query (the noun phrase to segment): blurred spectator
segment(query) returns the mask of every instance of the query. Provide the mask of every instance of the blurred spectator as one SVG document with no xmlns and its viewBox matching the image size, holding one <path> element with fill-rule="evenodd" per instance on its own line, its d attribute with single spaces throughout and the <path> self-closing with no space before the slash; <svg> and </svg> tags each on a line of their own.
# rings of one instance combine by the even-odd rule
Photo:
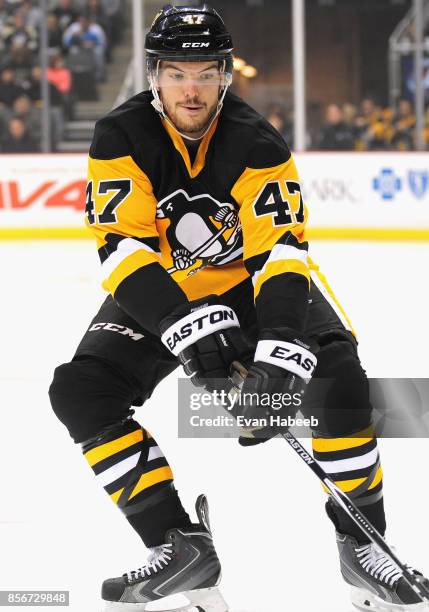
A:
<svg viewBox="0 0 429 612">
<path fill-rule="evenodd" d="M 95 64 L 95 76 L 98 81 L 104 80 L 105 70 L 104 64 L 105 60 L 106 38 L 103 30 L 100 25 L 91 21 L 86 15 L 80 15 L 77 20 L 70 25 L 64 33 L 63 38 L 63 44 L 68 49 L 75 47 L 89 49 L 93 52 Z"/>
<path fill-rule="evenodd" d="M 105 79 L 105 62 L 109 52 L 119 40 L 125 23 L 126 3 L 119 0 L 48 0 L 49 11 L 46 17 L 48 33 L 49 65 L 46 75 L 50 93 L 50 114 L 52 141 L 51 145 L 54 150 L 64 131 L 64 118 L 73 119 L 73 100 L 98 100 L 97 82 Z M 0 0 L 0 138 L 1 150 L 13 152 L 37 150 L 41 132 L 42 82 L 43 77 L 38 55 L 39 31 L 42 15 L 38 0 Z"/>
<path fill-rule="evenodd" d="M 51 58 L 47 72 L 47 77 L 50 83 L 51 83 L 64 95 L 70 94 L 71 89 L 71 73 L 69 69 L 65 66 L 65 62 L 63 56 L 59 54 Z"/>
<path fill-rule="evenodd" d="M 38 47 L 38 33 L 36 29 L 25 24 L 24 17 L 21 11 L 17 11 L 3 28 L 1 34 L 6 49 L 13 46 L 26 49 L 30 53 L 35 52 Z"/>
<path fill-rule="evenodd" d="M 357 116 L 355 122 L 356 135 L 357 139 L 355 148 L 358 150 L 377 150 L 385 148 L 386 125 L 383 118 L 382 109 L 370 96 L 362 100 L 360 111 Z"/>
<path fill-rule="evenodd" d="M 413 107 L 409 100 L 405 99 L 399 100 L 398 113 L 393 117 L 392 126 L 392 132 L 391 143 L 394 148 L 398 150 L 412 150 L 414 147 L 414 137 L 416 121 L 416 117 L 414 113 Z"/>
<path fill-rule="evenodd" d="M 23 79 L 27 75 L 33 64 L 34 60 L 34 52 L 23 46 L 21 42 L 15 41 L 3 58 L 3 64 L 9 67 L 15 71 L 18 78 Z"/>
<path fill-rule="evenodd" d="M 101 26 L 107 36 L 109 33 L 109 20 L 106 13 L 104 8 L 99 0 L 87 0 L 86 5 L 87 5 L 86 9 L 85 14 L 92 23 L 96 23 Z"/>
<path fill-rule="evenodd" d="M 118 44 L 122 38 L 122 33 L 125 23 L 125 19 L 123 14 L 124 4 L 119 0 L 101 0 L 104 11 L 109 21 L 109 40 L 112 47 Z"/>
<path fill-rule="evenodd" d="M 55 151 L 57 143 L 61 140 L 64 130 L 63 96 L 54 84 L 49 83 L 50 107 L 50 114 L 52 138 L 51 143 L 52 147 Z M 41 88 L 42 70 L 39 66 L 35 66 L 31 72 L 31 77 L 26 90 L 26 95 L 32 100 L 34 105 L 39 109 L 42 107 L 42 92 Z"/>
<path fill-rule="evenodd" d="M 267 120 L 282 136 L 287 143 L 290 148 L 293 148 L 293 131 L 291 122 L 287 120 L 286 116 L 280 109 L 274 108 L 267 115 Z"/>
<path fill-rule="evenodd" d="M 35 152 L 39 150 L 39 148 L 36 142 L 29 132 L 27 127 L 21 118 L 14 117 L 9 120 L 5 137 L 2 140 L 0 144 L 0 150 L 4 153 L 24 153 Z"/>
<path fill-rule="evenodd" d="M 322 128 L 319 137 L 319 148 L 323 150 L 352 150 L 354 147 L 354 140 L 351 127 L 344 121 L 344 117 L 342 109 L 336 104 L 331 104 L 327 106 L 325 115 L 326 123 Z"/>
<path fill-rule="evenodd" d="M 3 32 L 10 15 L 9 8 L 8 4 L 7 4 L 6 0 L 0 0 L 0 33 L 2 33 Z M 2 41 L 2 35 L 0 35 L 0 41 Z M 1 45 L 0 48 L 1 50 Z"/>
<path fill-rule="evenodd" d="M 48 47 L 51 49 L 62 50 L 62 31 L 59 25 L 57 16 L 52 12 L 48 13 L 46 21 L 47 25 L 48 39 Z"/>
<path fill-rule="evenodd" d="M 26 26 L 34 30 L 36 30 L 40 27 L 40 23 L 42 18 L 42 11 L 37 0 L 29 1 L 31 0 L 25 0 L 22 4 L 20 10 L 23 16 Z"/>
<path fill-rule="evenodd" d="M 112 24 L 106 13 L 105 9 L 100 0 L 87 0 L 87 8 L 85 13 L 91 22 L 98 24 L 102 28 L 105 35 L 106 44 L 105 51 L 105 57 L 106 61 L 110 62 L 112 57 L 112 43 L 111 26 Z"/>
<path fill-rule="evenodd" d="M 39 66 L 34 66 L 31 71 L 31 75 L 26 87 L 25 92 L 35 104 L 41 106 L 42 102 L 42 92 L 41 88 L 42 70 Z M 62 106 L 62 96 L 59 90 L 51 82 L 49 87 L 50 99 L 50 104 L 53 106 Z"/>
<path fill-rule="evenodd" d="M 66 67 L 63 56 L 59 54 L 51 58 L 49 67 L 47 71 L 47 79 L 60 93 L 62 97 L 62 105 L 66 115 L 67 119 L 71 119 L 73 115 L 73 103 L 71 91 L 72 83 L 72 79 L 71 72 L 68 67 Z"/>
<path fill-rule="evenodd" d="M 20 96 L 14 102 L 10 119 L 14 117 L 21 119 L 26 126 L 29 133 L 34 139 L 38 141 L 40 140 L 41 124 L 41 113 L 40 109 L 36 108 L 31 104 L 31 100 L 26 96 Z"/>
<path fill-rule="evenodd" d="M 425 114 L 425 125 L 423 134 L 424 142 L 426 146 L 426 151 L 429 147 L 429 108 L 427 108 Z"/>
<path fill-rule="evenodd" d="M 23 88 L 17 84 L 15 77 L 15 72 L 10 68 L 4 68 L 0 74 L 0 105 L 2 104 L 8 107 L 11 107 L 16 99 L 24 93 Z"/>
<path fill-rule="evenodd" d="M 53 12 L 57 18 L 60 29 L 64 32 L 77 18 L 77 13 L 73 6 L 72 0 L 59 0 L 58 5 L 53 11 Z"/>
<path fill-rule="evenodd" d="M 349 103 L 345 103 L 342 108 L 344 121 L 350 126 L 353 126 L 355 122 L 357 115 L 357 107 L 353 104 Z"/>
<path fill-rule="evenodd" d="M 95 67 L 95 59 L 92 50 L 82 46 L 73 45 L 70 49 L 67 58 L 67 63 L 72 75 L 72 95 L 75 99 L 82 100 L 98 100 L 98 94 L 96 86 L 96 81 L 94 77 Z"/>
</svg>

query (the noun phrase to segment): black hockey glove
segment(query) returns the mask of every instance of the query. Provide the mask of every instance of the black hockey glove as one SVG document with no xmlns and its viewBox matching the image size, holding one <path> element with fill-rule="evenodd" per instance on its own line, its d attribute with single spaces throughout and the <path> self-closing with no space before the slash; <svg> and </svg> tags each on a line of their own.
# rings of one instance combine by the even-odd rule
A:
<svg viewBox="0 0 429 612">
<path fill-rule="evenodd" d="M 188 303 L 177 308 L 160 322 L 161 341 L 183 364 L 185 372 L 196 386 L 203 387 L 208 391 L 221 390 L 229 391 L 233 386 L 230 380 L 231 366 L 234 359 L 246 364 L 251 362 L 253 354 L 252 349 L 243 336 L 238 319 L 232 308 L 219 303 L 217 296 L 212 295 L 205 298 Z"/>
<path fill-rule="evenodd" d="M 264 442 L 286 429 L 281 420 L 295 415 L 302 402 L 302 398 L 306 385 L 310 380 L 318 361 L 303 336 L 292 329 L 286 328 L 265 329 L 261 331 L 254 358 L 254 362 L 249 369 L 241 391 L 240 402 L 235 405 L 234 412 L 242 431 L 239 441 L 241 445 L 248 446 Z"/>
</svg>

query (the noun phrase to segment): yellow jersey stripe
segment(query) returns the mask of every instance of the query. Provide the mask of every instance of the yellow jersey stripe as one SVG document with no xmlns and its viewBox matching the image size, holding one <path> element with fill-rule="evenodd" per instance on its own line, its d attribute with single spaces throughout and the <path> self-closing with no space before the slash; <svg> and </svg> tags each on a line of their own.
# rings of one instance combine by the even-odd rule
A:
<svg viewBox="0 0 429 612">
<path fill-rule="evenodd" d="M 313 438 L 312 445 L 315 452 L 329 452 L 349 449 L 361 446 L 373 440 L 374 438 L 374 431 L 372 425 L 366 429 L 362 431 L 347 437 L 330 439 L 331 438 Z"/>
<path fill-rule="evenodd" d="M 139 480 L 137 484 L 131 494 L 129 500 L 145 489 L 153 485 L 157 484 L 166 480 L 173 480 L 173 474 L 171 468 L 168 466 L 164 466 L 142 475 Z"/>
<path fill-rule="evenodd" d="M 303 275 L 309 282 L 310 277 L 310 273 L 306 264 L 298 260 L 290 259 L 288 260 L 274 261 L 267 264 L 264 272 L 259 275 L 255 284 L 254 291 L 254 298 L 256 299 L 264 282 L 270 278 L 284 273 L 291 272 Z"/>
<path fill-rule="evenodd" d="M 116 290 L 122 281 L 140 268 L 153 263 L 160 263 L 159 257 L 155 253 L 151 253 L 142 249 L 131 254 L 122 261 L 102 284 L 102 287 L 114 294 Z"/>
<path fill-rule="evenodd" d="M 88 451 L 88 452 L 84 454 L 91 467 L 103 460 L 143 440 L 143 433 L 141 429 L 135 431 L 114 440 L 106 443 Z"/>
</svg>

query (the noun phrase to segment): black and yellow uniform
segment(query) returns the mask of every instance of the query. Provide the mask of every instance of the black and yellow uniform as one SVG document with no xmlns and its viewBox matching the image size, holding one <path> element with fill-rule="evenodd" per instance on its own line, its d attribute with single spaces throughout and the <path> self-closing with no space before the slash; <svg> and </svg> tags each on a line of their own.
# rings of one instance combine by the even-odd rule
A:
<svg viewBox="0 0 429 612">
<path fill-rule="evenodd" d="M 314 333 L 330 326 L 352 328 L 317 268 L 308 256 L 306 233 L 307 210 L 302 199 L 297 171 L 291 154 L 284 140 L 264 119 L 237 97 L 227 93 L 222 114 L 202 140 L 192 166 L 188 150 L 176 131 L 158 118 L 151 104 L 152 94 L 144 91 L 98 122 L 90 151 L 87 199 L 87 224 L 95 234 L 103 272 L 104 288 L 112 294 L 119 305 L 146 329 L 158 335 L 158 322 L 182 300 L 182 291 L 191 301 L 211 293 L 220 295 L 250 277 L 254 287 L 254 296 L 260 327 L 284 325 Z M 337 312 L 335 317 L 321 303 L 320 292 L 329 297 Z M 312 281 L 311 309 L 307 312 L 310 277 Z M 151 287 L 142 295 L 141 287 Z"/>
<path fill-rule="evenodd" d="M 259 329 L 285 326 L 302 331 L 321 346 L 315 375 L 337 379 L 329 398 L 331 409 L 315 436 L 314 447 L 326 470 L 355 495 L 381 532 L 384 528 L 379 460 L 374 435 L 368 433 L 370 411 L 366 378 L 358 360 L 353 328 L 317 266 L 309 257 L 306 235 L 307 210 L 302 198 L 297 171 L 289 149 L 280 135 L 255 111 L 231 93 L 226 94 L 223 110 L 199 145 L 193 160 L 182 137 L 158 116 L 151 103 L 152 93 L 143 91 L 98 122 L 90 152 L 85 222 L 95 235 L 103 273 L 103 286 L 110 294 L 80 343 L 73 361 L 57 368 L 50 396 L 58 417 L 66 424 L 74 440 L 84 444 L 84 452 L 107 491 L 148 545 L 156 545 L 168 526 L 177 526 L 188 520 L 172 487 L 172 472 L 152 437 L 132 419 L 131 405 L 139 405 L 150 396 L 155 386 L 179 364 L 159 340 L 159 322 L 181 303 L 215 293 L 237 313 L 243 332 L 256 347 Z"/>
</svg>

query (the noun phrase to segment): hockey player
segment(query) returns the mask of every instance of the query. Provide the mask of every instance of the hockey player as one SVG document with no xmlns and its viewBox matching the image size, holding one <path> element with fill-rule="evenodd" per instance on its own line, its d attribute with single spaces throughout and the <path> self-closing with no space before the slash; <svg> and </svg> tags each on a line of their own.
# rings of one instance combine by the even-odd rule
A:
<svg viewBox="0 0 429 612">
<path fill-rule="evenodd" d="M 344 489 L 383 535 L 385 530 L 381 467 L 371 419 L 367 380 L 358 358 L 354 331 L 321 272 L 309 257 L 306 236 L 307 215 L 294 162 L 285 142 L 259 114 L 227 90 L 232 80 L 232 40 L 220 16 L 207 5 L 199 7 L 165 7 L 155 19 L 145 41 L 150 90 L 138 94 L 97 122 L 89 156 L 86 221 L 95 236 L 108 296 L 83 337 L 71 362 L 57 367 L 49 393 L 54 410 L 81 449 L 101 484 L 152 553 L 143 567 L 103 583 L 102 596 L 108 610 L 146 610 L 157 599 L 157 609 L 227 611 L 227 606 L 219 591 L 220 565 L 212 540 L 206 499 L 200 495 L 196 505 L 198 524 L 192 523 L 174 487 L 172 470 L 152 435 L 135 421 L 133 406 L 142 406 L 158 383 L 182 363 L 196 384 L 211 390 L 231 375 L 230 366 L 235 359 L 246 364 L 256 391 L 264 391 L 273 379 L 289 387 L 293 376 L 308 380 L 313 376 L 333 379 L 327 411 L 312 439 L 314 454 L 340 487 Z M 326 509 L 336 528 L 343 577 L 354 587 L 354 602 L 365 609 L 420 610 L 416 595 L 393 566 L 363 535 L 351 520 L 328 501 Z M 293 361 L 272 355 L 274 345 L 295 356 Z M 318 345 L 317 355 L 309 348 Z"/>
</svg>

